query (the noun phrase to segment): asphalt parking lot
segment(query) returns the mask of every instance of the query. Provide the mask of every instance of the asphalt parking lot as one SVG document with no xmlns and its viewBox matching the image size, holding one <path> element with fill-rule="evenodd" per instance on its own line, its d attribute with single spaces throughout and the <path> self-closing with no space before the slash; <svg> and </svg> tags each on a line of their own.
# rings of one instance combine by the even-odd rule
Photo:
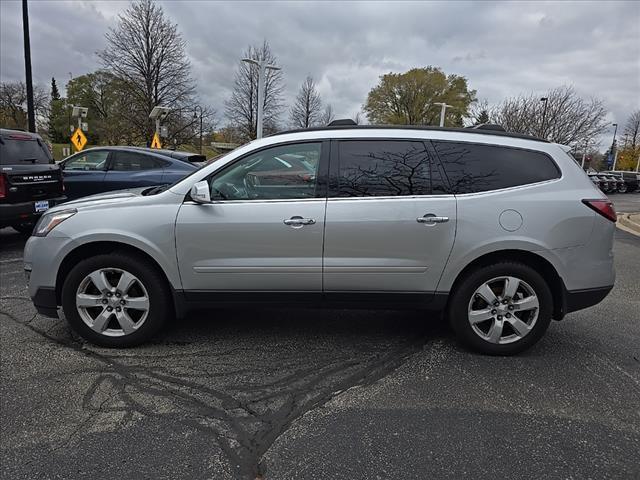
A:
<svg viewBox="0 0 640 480">
<path fill-rule="evenodd" d="M 413 312 L 247 310 L 202 312 L 173 325 L 150 345 L 130 350 L 106 350 L 81 342 L 63 322 L 37 316 L 27 296 L 21 260 L 24 238 L 6 229 L 0 231 L 1 476 L 8 479 L 57 478 L 331 479 L 516 478 L 640 478 L 640 237 L 617 230 L 615 248 L 618 278 L 614 290 L 601 304 L 553 323 L 544 339 L 527 353 L 511 358 L 482 357 L 458 347 L 450 330 L 436 318 Z M 640 211 L 640 195 L 613 196 L 619 211 Z"/>
</svg>

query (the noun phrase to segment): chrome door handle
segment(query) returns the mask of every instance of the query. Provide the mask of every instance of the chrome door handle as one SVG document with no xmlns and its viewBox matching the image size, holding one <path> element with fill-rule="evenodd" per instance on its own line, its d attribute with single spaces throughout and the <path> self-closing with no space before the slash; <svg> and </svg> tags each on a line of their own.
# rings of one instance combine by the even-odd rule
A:
<svg viewBox="0 0 640 480">
<path fill-rule="evenodd" d="M 298 216 L 294 216 L 289 219 L 282 220 L 285 225 L 296 227 L 300 227 L 306 225 L 312 225 L 316 223 L 315 219 L 309 218 L 305 218 Z"/>
<path fill-rule="evenodd" d="M 427 214 L 422 217 L 419 217 L 415 220 L 419 223 L 421 223 L 431 225 L 438 223 L 445 223 L 449 221 L 449 217 L 443 216 L 437 216 L 433 214 Z"/>
</svg>

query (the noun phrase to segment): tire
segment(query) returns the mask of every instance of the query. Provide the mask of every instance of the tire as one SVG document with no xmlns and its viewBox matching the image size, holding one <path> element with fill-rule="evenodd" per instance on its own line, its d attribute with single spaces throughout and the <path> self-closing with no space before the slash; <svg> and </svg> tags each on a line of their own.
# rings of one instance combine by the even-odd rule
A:
<svg viewBox="0 0 640 480">
<path fill-rule="evenodd" d="M 21 223 L 12 225 L 12 228 L 19 233 L 25 235 L 30 235 L 33 231 L 35 224 L 36 223 L 30 222 L 24 222 L 26 223 Z"/>
<path fill-rule="evenodd" d="M 618 192 L 621 193 L 627 193 L 628 189 L 626 183 L 625 183 L 618 188 Z"/>
<path fill-rule="evenodd" d="M 450 299 L 448 310 L 449 320 L 460 342 L 478 352 L 490 355 L 514 355 L 531 347 L 542 337 L 550 324 L 553 308 L 553 298 L 549 287 L 541 275 L 531 267 L 517 262 L 506 261 L 478 268 L 468 273 L 457 285 Z M 512 288 L 517 285 L 514 295 L 507 289 L 510 281 Z M 489 297 L 492 303 L 488 304 L 485 297 Z M 520 281 L 507 280 L 507 276 Z M 471 318 L 475 318 L 473 326 Z M 500 302 L 496 307 L 495 301 Z"/>
<path fill-rule="evenodd" d="M 173 311 L 170 292 L 164 276 L 156 268 L 137 256 L 125 253 L 101 254 L 79 262 L 69 273 L 63 284 L 62 293 L 62 309 L 71 328 L 83 338 L 100 347 L 120 348 L 135 346 L 147 341 L 160 331 Z M 77 306 L 77 298 L 85 304 Z"/>
</svg>

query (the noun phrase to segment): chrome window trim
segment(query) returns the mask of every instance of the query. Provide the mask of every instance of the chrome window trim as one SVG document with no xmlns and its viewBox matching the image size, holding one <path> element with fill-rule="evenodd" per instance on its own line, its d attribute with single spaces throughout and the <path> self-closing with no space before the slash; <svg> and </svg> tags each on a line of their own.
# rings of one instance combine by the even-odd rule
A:
<svg viewBox="0 0 640 480">
<path fill-rule="evenodd" d="M 342 201 L 365 200 L 371 201 L 376 200 L 387 200 L 412 199 L 416 200 L 421 199 L 451 198 L 455 198 L 455 194 L 435 194 L 433 195 L 409 195 L 387 196 L 370 196 L 362 197 L 358 196 L 350 197 L 331 197 L 326 200 L 331 201 Z"/>
<path fill-rule="evenodd" d="M 216 200 L 209 203 L 200 203 L 192 201 L 184 201 L 182 205 L 198 205 L 205 206 L 209 205 L 230 204 L 255 203 L 305 203 L 324 202 L 328 199 L 324 198 L 310 198 L 306 199 L 303 198 L 299 199 L 258 199 L 224 200 Z"/>
</svg>

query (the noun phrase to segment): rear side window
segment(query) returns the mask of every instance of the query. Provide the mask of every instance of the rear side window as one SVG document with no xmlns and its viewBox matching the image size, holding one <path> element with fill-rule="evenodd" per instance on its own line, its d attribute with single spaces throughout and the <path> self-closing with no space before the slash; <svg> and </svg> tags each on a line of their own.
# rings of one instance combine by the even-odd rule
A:
<svg viewBox="0 0 640 480">
<path fill-rule="evenodd" d="M 28 135 L 15 134 L 0 137 L 0 164 L 5 165 L 38 164 L 44 164 L 53 163 L 53 160 L 46 146 L 40 141 Z"/>
<path fill-rule="evenodd" d="M 554 179 L 560 177 L 560 171 L 551 158 L 543 153 L 507 147 L 465 143 L 433 141 L 433 143 L 449 180 L 453 193 L 470 193 L 487 191 L 529 184 Z"/>
<path fill-rule="evenodd" d="M 339 141 L 338 197 L 394 196 L 429 195 L 433 193 L 444 193 L 444 189 L 437 170 L 434 166 L 424 144 L 419 141 L 385 140 L 375 140 L 357 141 Z"/>
<path fill-rule="evenodd" d="M 162 163 L 149 156 L 133 152 L 122 151 L 118 151 L 113 154 L 113 160 L 109 170 L 116 171 L 135 171 L 148 170 L 162 168 Z"/>
</svg>

